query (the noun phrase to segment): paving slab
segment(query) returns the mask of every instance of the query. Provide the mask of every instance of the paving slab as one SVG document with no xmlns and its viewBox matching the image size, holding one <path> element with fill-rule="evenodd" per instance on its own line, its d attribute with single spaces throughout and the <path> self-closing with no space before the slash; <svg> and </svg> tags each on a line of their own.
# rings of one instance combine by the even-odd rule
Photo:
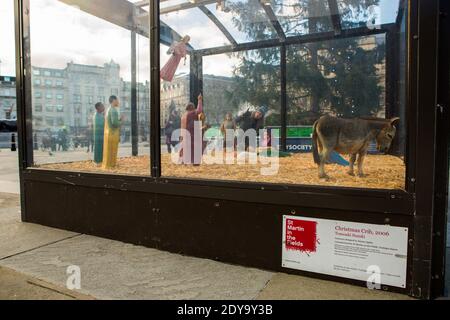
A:
<svg viewBox="0 0 450 320">
<path fill-rule="evenodd" d="M 80 294 L 64 288 L 56 287 L 54 285 L 18 272 L 8 268 L 0 267 L 0 300 L 76 300 L 93 300 L 92 297 Z"/>
<path fill-rule="evenodd" d="M 12 152 L 7 149 L 0 149 L 0 192 L 19 194 L 20 191 L 19 184 L 18 155 L 18 152 Z"/>
<path fill-rule="evenodd" d="M 74 298 L 50 289 L 34 285 L 28 282 L 29 277 L 7 268 L 0 267 L 0 300 L 49 300 L 47 299 L 56 300 L 73 300 Z"/>
<path fill-rule="evenodd" d="M 273 273 L 250 268 L 226 264 L 206 259 L 202 259 L 184 256 L 86 235 L 81 235 L 8 258 L 0 261 L 2 265 L 61 287 L 65 286 L 67 279 L 67 268 L 73 265 L 79 267 L 81 272 L 81 287 L 80 292 L 102 299 L 215 299 L 221 300 L 232 299 L 255 299 L 272 277 Z"/>
<path fill-rule="evenodd" d="M 330 281 L 323 280 L 293 275 L 278 273 L 271 280 L 262 292 L 256 298 L 263 300 L 411 300 L 413 299 L 405 295 L 375 290 L 370 290 L 366 288 Z"/>
<path fill-rule="evenodd" d="M 0 194 L 0 266 L 5 266 L 34 279 L 34 284 L 39 283 L 45 288 L 51 287 L 53 291 L 63 292 L 66 290 L 67 268 L 72 265 L 79 266 L 81 273 L 81 290 L 72 292 L 103 299 L 333 299 L 406 299 L 406 296 L 376 291 L 338 283 L 284 274 L 277 274 L 260 270 L 226 264 L 206 259 L 193 258 L 101 238 L 83 235 L 33 224 L 20 222 L 19 196 L 10 194 Z M 21 296 L 21 280 L 18 276 L 17 296 Z M 0 283 L 10 283 L 14 277 L 8 277 L 2 281 L 0 272 Z M 14 292 L 14 285 L 11 290 L 3 294 L 8 295 Z M 44 297 L 53 298 L 46 293 L 42 293 Z"/>
<path fill-rule="evenodd" d="M 0 191 L 0 209 L 4 209 L 12 207 L 18 207 L 20 204 L 20 198 L 18 194 L 6 193 L 1 193 Z"/>
<path fill-rule="evenodd" d="M 14 182 L 2 180 L 0 180 L 0 192 L 16 194 L 18 194 L 20 193 L 20 189 L 19 182 Z"/>
<path fill-rule="evenodd" d="M 0 193 L 0 260 L 29 250 L 78 235 L 77 233 L 46 227 L 34 224 L 25 223 L 21 222 L 20 217 L 19 196 L 17 195 Z"/>
</svg>

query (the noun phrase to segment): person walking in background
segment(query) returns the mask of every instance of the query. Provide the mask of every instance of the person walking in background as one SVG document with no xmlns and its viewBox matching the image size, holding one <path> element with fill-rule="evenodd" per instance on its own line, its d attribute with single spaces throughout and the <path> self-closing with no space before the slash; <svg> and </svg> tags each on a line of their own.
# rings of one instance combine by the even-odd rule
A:
<svg viewBox="0 0 450 320">
<path fill-rule="evenodd" d="M 168 153 L 171 153 L 172 148 L 175 144 L 172 140 L 171 138 L 174 131 L 180 128 L 181 123 L 181 119 L 176 109 L 172 109 L 168 119 L 165 126 L 165 131 L 166 143 L 168 151 Z"/>
<path fill-rule="evenodd" d="M 93 118 L 89 118 L 91 119 L 88 119 L 88 124 L 86 132 L 86 138 L 85 140 L 87 149 L 86 151 L 87 153 L 92 152 L 94 147 L 93 144 L 94 144 L 93 139 L 93 126 L 94 128 Z"/>
<path fill-rule="evenodd" d="M 119 107 L 120 105 L 119 100 L 116 96 L 112 95 L 109 99 L 110 106 L 107 111 L 105 117 L 104 141 L 103 154 L 103 158 L 102 169 L 110 169 L 115 167 L 117 163 L 118 148 L 120 139 L 120 130 L 123 119 L 123 115 L 120 115 Z"/>
<path fill-rule="evenodd" d="M 93 142 L 92 150 L 94 153 L 94 162 L 97 164 L 101 164 L 103 160 L 104 135 L 105 121 L 105 117 L 104 113 L 105 107 L 100 101 L 94 105 L 96 110 L 94 114 L 92 123 L 93 129 L 91 135 L 87 138 Z"/>
<path fill-rule="evenodd" d="M 63 151 L 67 151 L 68 149 L 68 131 L 66 127 L 65 126 L 59 130 L 57 134 L 58 151 L 62 150 Z"/>
</svg>

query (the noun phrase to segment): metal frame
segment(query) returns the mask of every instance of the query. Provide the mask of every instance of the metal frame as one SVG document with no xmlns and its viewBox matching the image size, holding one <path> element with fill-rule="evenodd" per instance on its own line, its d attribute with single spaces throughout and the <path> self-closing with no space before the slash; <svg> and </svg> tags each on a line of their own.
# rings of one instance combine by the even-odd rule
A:
<svg viewBox="0 0 450 320">
<path fill-rule="evenodd" d="M 150 162 L 151 173 L 152 177 L 161 177 L 161 158 L 160 137 L 161 133 L 160 116 L 160 40 L 161 27 L 160 18 L 160 9 L 159 2 L 153 0 L 150 4 L 150 9 L 149 22 L 151 30 L 150 37 L 150 63 L 151 73 L 150 80 L 151 78 L 150 101 L 150 131 L 151 135 L 150 140 L 150 147 L 151 153 Z"/>
<path fill-rule="evenodd" d="M 137 34 L 134 29 L 131 33 L 131 86 L 131 121 L 131 136 L 132 152 L 132 156 L 138 156 L 139 129 L 138 128 L 138 118 L 137 111 L 138 113 L 137 98 L 137 67 L 136 63 L 137 57 Z"/>
<path fill-rule="evenodd" d="M 283 42 L 286 40 L 286 36 L 282 27 L 270 4 L 268 3 L 264 0 L 259 0 L 259 2 L 266 14 L 277 34 L 278 35 L 279 41 Z"/>
<path fill-rule="evenodd" d="M 228 30 L 206 6 L 202 5 L 198 7 L 217 27 L 224 35 L 233 46 L 234 46 L 238 45 L 236 41 Z"/>
<path fill-rule="evenodd" d="M 134 177 L 125 175 L 54 171 L 33 168 L 32 122 L 26 121 L 31 115 L 31 75 L 29 36 L 29 0 L 17 0 L 16 5 L 17 93 L 22 220 L 121 240 L 171 251 L 275 270 L 364 285 L 357 281 L 283 269 L 279 264 L 281 230 L 280 225 L 283 214 L 300 214 L 313 217 L 402 226 L 410 228 L 408 271 L 408 286 L 405 290 L 393 288 L 384 289 L 407 293 L 418 298 L 429 298 L 440 293 L 432 281 L 432 262 L 439 258 L 439 251 L 434 258 L 432 252 L 443 239 L 433 237 L 433 220 L 443 216 L 442 209 L 434 202 L 442 188 L 442 180 L 435 180 L 436 169 L 443 164 L 438 162 L 436 141 L 437 109 L 429 107 L 437 104 L 439 0 L 409 0 L 408 32 L 407 109 L 407 172 L 406 191 L 274 184 L 233 182 L 210 180 L 180 179 L 161 177 L 160 140 L 160 67 L 159 46 L 170 38 L 175 39 L 176 35 L 160 22 L 159 1 L 150 0 L 151 90 L 151 177 Z M 381 30 L 362 28 L 329 32 L 297 37 L 287 37 L 284 42 L 279 39 L 192 51 L 191 60 L 207 55 L 268 47 L 281 47 L 282 52 L 288 44 L 303 43 L 348 37 L 389 31 L 395 24 Z M 442 55 L 440 65 L 448 64 L 448 55 Z M 186 210 L 192 214 L 188 216 L 179 213 Z M 267 236 L 262 239 L 258 236 L 261 232 Z M 177 234 L 170 231 L 179 226 Z M 257 227 L 248 227 L 253 222 Z"/>
<path fill-rule="evenodd" d="M 446 263 L 450 263 L 450 261 L 446 261 L 446 244 L 449 239 L 446 239 L 447 230 L 446 229 L 448 218 L 448 197 L 449 183 L 450 131 L 447 126 L 450 122 L 450 62 L 448 58 L 450 55 L 450 45 L 448 40 L 450 37 L 450 3 L 447 1 L 440 1 L 440 13 L 441 19 L 439 27 L 440 31 L 439 57 L 438 94 L 437 112 L 436 119 L 437 124 L 436 137 L 436 149 L 437 151 L 435 169 L 436 175 L 435 179 L 434 210 L 436 213 L 433 218 L 433 251 L 431 268 L 432 280 L 432 289 L 431 296 L 440 296 L 445 289 L 445 277 Z"/>
<path fill-rule="evenodd" d="M 280 76 L 281 80 L 280 100 L 281 106 L 280 111 L 281 135 L 280 144 L 282 152 L 286 150 L 287 140 L 286 132 L 287 124 L 287 114 L 286 69 L 286 51 L 288 45 L 311 43 L 335 39 L 341 39 L 379 34 L 393 35 L 397 33 L 399 26 L 394 23 L 390 24 L 382 25 L 378 28 L 372 29 L 366 27 L 344 30 L 340 30 L 340 33 L 332 32 L 323 32 L 307 35 L 291 37 L 286 38 L 284 33 L 280 34 L 278 39 L 260 41 L 206 49 L 195 50 L 191 52 L 191 55 L 206 56 L 227 53 L 265 48 L 276 47 L 280 47 Z M 395 60 L 398 56 L 395 46 L 389 50 L 386 55 L 389 62 L 387 65 L 386 84 L 386 95 L 388 99 L 386 102 L 386 107 L 390 113 L 395 112 L 398 98 L 395 91 L 396 85 L 395 79 L 396 75 L 395 71 L 399 64 Z M 201 81 L 202 77 L 198 73 L 197 68 L 195 64 L 201 64 L 201 59 L 196 58 L 195 61 L 191 59 L 191 91 L 196 88 L 202 88 L 202 85 L 195 86 L 192 81 Z M 267 5 L 263 5 L 266 11 L 272 12 L 269 16 L 274 15 L 272 9 L 269 10 Z M 191 95 L 191 102 L 196 98 Z M 387 38 L 392 42 L 396 39 Z M 193 72 L 196 76 L 192 77 Z M 394 88 L 390 87 L 391 83 Z"/>
<path fill-rule="evenodd" d="M 328 0 L 328 4 L 331 18 L 335 34 L 339 34 L 342 32 L 341 19 L 337 2 L 337 0 Z"/>
</svg>

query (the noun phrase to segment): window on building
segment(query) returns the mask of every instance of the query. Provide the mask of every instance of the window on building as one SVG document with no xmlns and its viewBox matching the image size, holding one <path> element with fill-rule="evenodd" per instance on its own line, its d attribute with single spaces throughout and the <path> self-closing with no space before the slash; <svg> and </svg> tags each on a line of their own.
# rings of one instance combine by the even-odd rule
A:
<svg viewBox="0 0 450 320">
<path fill-rule="evenodd" d="M 54 125 L 54 119 L 52 118 L 47 117 L 46 120 L 46 125 L 50 127 L 53 127 Z"/>
<path fill-rule="evenodd" d="M 42 96 L 43 95 L 39 92 L 35 92 L 34 95 L 35 99 L 40 99 Z"/>
<path fill-rule="evenodd" d="M 52 93 L 46 93 L 46 99 L 52 99 L 53 97 Z"/>
<path fill-rule="evenodd" d="M 85 89 L 85 93 L 88 95 L 92 95 L 94 92 L 94 87 L 90 86 L 86 86 Z"/>
<path fill-rule="evenodd" d="M 37 103 L 34 107 L 34 111 L 37 112 L 42 112 L 42 105 L 38 104 Z"/>
<path fill-rule="evenodd" d="M 47 70 L 45 71 L 44 72 L 44 76 L 51 76 L 51 72 Z"/>
<path fill-rule="evenodd" d="M 57 105 L 56 108 L 57 112 L 64 112 L 64 106 L 62 105 Z"/>
<path fill-rule="evenodd" d="M 37 126 L 38 127 L 42 125 L 43 120 L 42 116 L 33 116 L 34 127 L 35 126 Z"/>
<path fill-rule="evenodd" d="M 56 99 L 59 100 L 63 100 L 64 99 L 64 95 L 62 94 L 56 94 Z"/>
<path fill-rule="evenodd" d="M 40 75 L 40 70 L 34 69 L 33 72 L 34 75 Z"/>
<path fill-rule="evenodd" d="M 59 80 L 56 81 L 56 86 L 60 87 L 63 86 L 63 81 Z"/>
<path fill-rule="evenodd" d="M 81 103 L 81 95 L 77 94 L 74 94 L 73 97 L 74 102 L 79 103 Z"/>
<path fill-rule="evenodd" d="M 47 79 L 46 81 L 45 79 L 45 85 L 48 86 L 52 86 L 53 84 L 52 80 Z"/>
<path fill-rule="evenodd" d="M 35 85 L 41 85 L 41 80 L 39 79 L 35 79 L 34 82 Z"/>
<path fill-rule="evenodd" d="M 46 105 L 46 112 L 54 112 L 55 109 L 53 105 Z"/>
</svg>

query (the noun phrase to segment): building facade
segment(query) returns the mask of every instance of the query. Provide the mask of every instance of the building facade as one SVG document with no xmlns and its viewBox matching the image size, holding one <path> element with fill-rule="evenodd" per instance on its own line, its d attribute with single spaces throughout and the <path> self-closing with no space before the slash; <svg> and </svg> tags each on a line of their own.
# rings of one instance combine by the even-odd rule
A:
<svg viewBox="0 0 450 320">
<path fill-rule="evenodd" d="M 15 77 L 4 76 L 0 76 L 0 119 L 16 119 L 17 114 L 16 105 L 16 82 Z"/>
<path fill-rule="evenodd" d="M 123 129 L 124 135 L 130 132 L 131 106 L 131 83 L 120 78 L 120 66 L 114 60 L 101 66 L 85 65 L 69 62 L 64 69 L 32 67 L 33 129 L 39 133 L 48 130 L 66 128 L 74 135 L 86 135 L 91 125 L 96 103 L 101 102 L 108 106 L 108 100 L 111 95 L 117 96 L 121 102 L 121 112 L 126 118 Z M 149 124 L 149 82 L 137 84 L 138 104 L 138 119 L 140 128 L 145 127 L 145 123 Z M 148 134 L 144 129 L 141 136 Z"/>
</svg>

